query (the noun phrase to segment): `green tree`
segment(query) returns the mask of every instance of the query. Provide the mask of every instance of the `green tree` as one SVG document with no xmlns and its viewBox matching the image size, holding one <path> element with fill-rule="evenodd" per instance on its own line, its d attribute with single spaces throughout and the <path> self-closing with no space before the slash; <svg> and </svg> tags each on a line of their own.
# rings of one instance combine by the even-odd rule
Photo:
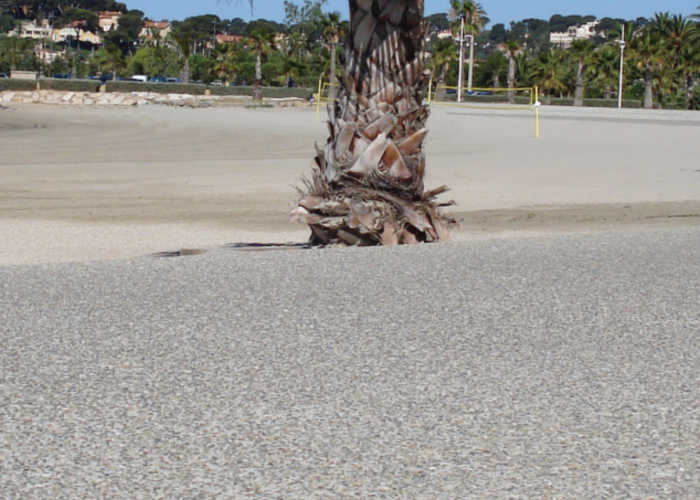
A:
<svg viewBox="0 0 700 500">
<path fill-rule="evenodd" d="M 551 103 L 551 94 L 556 91 L 561 91 L 564 86 L 563 80 L 565 72 L 565 68 L 563 64 L 563 55 L 561 51 L 553 50 L 552 51 L 542 52 L 532 64 L 532 76 L 534 83 L 544 90 L 547 104 Z"/>
<path fill-rule="evenodd" d="M 298 5 L 290 1 L 284 0 L 285 16 L 285 24 L 290 34 L 296 32 L 299 36 L 299 40 L 305 44 L 307 52 L 312 50 L 313 45 L 323 38 L 325 29 L 323 7 L 327 4 L 327 0 L 304 0 L 303 5 Z"/>
<path fill-rule="evenodd" d="M 501 80 L 507 77 L 507 73 L 509 64 L 506 56 L 501 51 L 494 51 L 488 55 L 486 59 L 477 66 L 477 81 L 480 86 L 497 88 L 501 88 Z"/>
<path fill-rule="evenodd" d="M 94 12 L 74 7 L 68 7 L 63 12 L 61 19 L 64 26 L 72 26 L 75 31 L 75 36 L 76 48 L 78 47 L 80 32 L 81 30 L 95 33 L 99 31 L 98 17 Z"/>
<path fill-rule="evenodd" d="M 217 15 L 208 14 L 204 15 L 189 17 L 181 22 L 173 22 L 173 28 L 181 33 L 189 33 L 192 45 L 205 46 L 213 42 L 216 32 L 225 25 L 224 23 Z"/>
<path fill-rule="evenodd" d="M 450 37 L 436 40 L 432 47 L 432 57 L 431 62 L 432 70 L 438 74 L 436 89 L 436 101 L 444 101 L 446 94 L 446 77 L 448 70 L 452 64 L 458 61 L 458 55 L 454 41 Z"/>
<path fill-rule="evenodd" d="M 485 11 L 481 5 L 473 0 L 450 0 L 450 4 L 453 18 L 464 22 L 465 34 L 477 35 L 482 31 L 484 27 L 489 21 Z"/>
<path fill-rule="evenodd" d="M 35 56 L 33 51 L 35 40 L 16 37 L 6 37 L 0 41 L 0 61 L 2 61 L 5 71 L 9 67 L 9 71 L 26 70 L 33 69 Z"/>
<path fill-rule="evenodd" d="M 190 31 L 182 32 L 178 30 L 173 30 L 168 35 L 170 44 L 176 51 L 182 63 L 182 68 L 180 74 L 180 79 L 185 83 L 189 83 L 190 79 L 190 62 L 189 60 L 192 53 L 193 41 Z"/>
<path fill-rule="evenodd" d="M 529 54 L 525 52 L 522 52 L 516 55 L 515 59 L 516 71 L 516 79 L 518 86 L 532 86 L 532 62 Z"/>
<path fill-rule="evenodd" d="M 124 55 L 131 54 L 133 49 L 139 42 L 139 37 L 145 23 L 144 12 L 137 10 L 131 10 L 121 15 L 118 19 L 118 28 L 109 31 L 105 35 L 105 42 L 119 47 Z"/>
<path fill-rule="evenodd" d="M 235 46 L 228 44 L 220 44 L 216 46 L 213 55 L 213 63 L 210 68 L 210 72 L 226 86 L 238 69 L 238 62 L 236 58 L 236 51 Z"/>
<path fill-rule="evenodd" d="M 610 44 L 604 44 L 593 53 L 590 67 L 594 82 L 598 85 L 598 87 L 603 89 L 603 99 L 609 99 L 613 89 L 618 82 L 619 78 L 620 53 L 618 48 Z"/>
<path fill-rule="evenodd" d="M 121 50 L 117 45 L 107 44 L 101 56 L 101 61 L 111 72 L 114 80 L 116 80 L 117 72 L 125 68 L 126 66 L 126 60 Z"/>
<path fill-rule="evenodd" d="M 650 30 L 646 30 L 640 35 L 635 37 L 630 44 L 631 58 L 636 64 L 637 68 L 643 72 L 644 84 L 644 109 L 650 109 L 653 107 L 653 86 L 655 73 L 664 65 L 666 60 L 663 53 L 661 42 L 659 34 Z"/>
<path fill-rule="evenodd" d="M 263 80 L 262 63 L 263 59 L 269 55 L 272 51 L 276 49 L 275 34 L 260 28 L 253 31 L 248 38 L 246 43 L 254 54 L 256 59 L 255 70 L 255 78 L 254 99 L 258 100 L 262 100 L 262 78 Z"/>
<path fill-rule="evenodd" d="M 295 36 L 290 36 L 279 47 L 280 68 L 283 75 L 283 85 L 286 87 L 292 87 L 291 83 L 293 79 L 297 80 L 306 73 L 307 67 L 301 55 L 301 47 L 299 42 Z"/>
<path fill-rule="evenodd" d="M 679 59 L 677 69 L 682 85 L 685 90 L 685 109 L 693 109 L 696 81 L 697 76 L 700 69 L 700 47 L 696 44 L 687 44 L 682 47 L 678 55 Z"/>
<path fill-rule="evenodd" d="M 575 40 L 569 50 L 569 55 L 571 59 L 576 65 L 575 97 L 574 102 L 574 106 L 583 106 L 585 86 L 586 67 L 591 60 L 594 49 L 593 44 L 587 40 Z"/>
<path fill-rule="evenodd" d="M 507 40 L 504 45 L 506 50 L 506 55 L 508 59 L 508 88 L 511 89 L 515 88 L 516 84 L 516 60 L 517 54 L 522 50 L 518 42 L 514 40 Z M 510 104 L 515 104 L 515 94 L 512 90 L 508 92 L 508 99 Z"/>
<path fill-rule="evenodd" d="M 336 87 L 336 75 L 337 47 L 341 37 L 344 33 L 345 28 L 341 20 L 340 13 L 335 12 L 324 14 L 321 18 L 321 24 L 323 28 L 323 35 L 330 47 L 329 91 L 329 99 L 334 100 L 337 92 Z"/>
</svg>

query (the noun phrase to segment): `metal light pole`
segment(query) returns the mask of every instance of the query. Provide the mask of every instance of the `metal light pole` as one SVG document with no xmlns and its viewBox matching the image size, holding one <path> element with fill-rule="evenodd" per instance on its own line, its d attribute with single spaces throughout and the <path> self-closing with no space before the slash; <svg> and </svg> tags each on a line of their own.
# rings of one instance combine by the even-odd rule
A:
<svg viewBox="0 0 700 500">
<path fill-rule="evenodd" d="M 624 52 L 626 44 L 625 39 L 625 25 L 622 25 L 621 40 L 619 41 L 620 47 L 620 68 L 619 77 L 618 100 L 618 108 L 622 108 L 623 88 L 624 57 Z"/>
<path fill-rule="evenodd" d="M 463 83 L 464 49 L 463 45 L 464 41 L 464 17 L 462 17 L 461 22 L 459 42 L 460 46 L 459 57 L 459 64 L 458 83 L 457 102 L 461 102 Z"/>
<path fill-rule="evenodd" d="M 216 21 L 213 21 L 214 28 L 213 41 L 212 46 L 213 44 L 213 50 L 217 49 L 216 48 Z"/>
<path fill-rule="evenodd" d="M 465 35 L 470 38 L 470 52 L 469 61 L 468 84 L 468 91 L 471 92 L 472 90 L 473 76 L 474 56 L 474 52 L 475 40 L 474 35 Z"/>
</svg>

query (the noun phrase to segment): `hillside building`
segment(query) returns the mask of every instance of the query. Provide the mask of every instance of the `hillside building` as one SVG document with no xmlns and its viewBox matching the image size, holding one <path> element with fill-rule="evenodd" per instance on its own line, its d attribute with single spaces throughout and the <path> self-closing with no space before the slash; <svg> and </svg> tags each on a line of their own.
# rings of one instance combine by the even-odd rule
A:
<svg viewBox="0 0 700 500">
<path fill-rule="evenodd" d="M 98 13 L 99 21 L 98 21 L 100 29 L 104 32 L 108 32 L 112 30 L 116 30 L 119 26 L 118 21 L 119 17 L 123 14 L 121 12 L 113 11 L 100 11 Z"/>
<path fill-rule="evenodd" d="M 595 29 L 599 22 L 598 20 L 586 23 L 582 25 L 570 26 L 566 32 L 554 32 L 550 33 L 550 43 L 554 46 L 563 50 L 570 48 L 574 40 L 588 40 L 599 33 Z"/>
</svg>

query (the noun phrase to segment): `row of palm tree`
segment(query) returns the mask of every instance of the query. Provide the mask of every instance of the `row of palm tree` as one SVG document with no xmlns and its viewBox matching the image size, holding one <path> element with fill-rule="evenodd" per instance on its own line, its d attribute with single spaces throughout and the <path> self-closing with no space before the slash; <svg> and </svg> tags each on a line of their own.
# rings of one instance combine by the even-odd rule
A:
<svg viewBox="0 0 700 500">
<path fill-rule="evenodd" d="M 687 17 L 658 12 L 650 23 L 640 28 L 631 23 L 618 27 L 615 37 L 621 39 L 623 32 L 627 45 L 624 53 L 625 87 L 639 91 L 637 96 L 632 92 L 626 93 L 632 97 L 641 99 L 645 108 L 653 108 L 655 95 L 657 102 L 674 106 L 674 99 L 687 109 L 698 107 L 700 103 L 695 91 L 700 72 L 700 14 Z M 540 86 L 547 102 L 553 96 L 574 97 L 574 105 L 581 106 L 585 97 L 601 97 L 607 100 L 617 90 L 621 52 L 617 40 L 597 46 L 587 40 L 575 40 L 568 50 L 552 49 L 537 53 L 527 50 L 514 41 L 507 41 L 499 48 L 500 52 L 491 54 L 487 60 L 476 60 L 475 65 L 481 69 L 481 81 L 488 86 L 499 86 L 501 78 L 506 77 L 509 88 Z M 451 39 L 441 39 L 431 44 L 432 64 L 438 86 L 436 99 L 444 99 L 446 82 L 450 76 L 453 81 L 458 64 L 458 43 Z M 456 38 L 461 23 L 466 19 L 465 33 L 478 34 L 483 27 L 484 12 L 480 6 L 471 0 L 452 0 L 452 14 Z M 510 101 L 515 102 L 515 91 L 507 92 Z"/>
</svg>

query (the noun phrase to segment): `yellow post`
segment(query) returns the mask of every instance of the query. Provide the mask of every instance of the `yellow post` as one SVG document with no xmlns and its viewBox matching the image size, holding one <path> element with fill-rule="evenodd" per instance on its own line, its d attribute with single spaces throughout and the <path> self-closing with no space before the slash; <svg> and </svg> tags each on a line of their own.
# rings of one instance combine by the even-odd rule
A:
<svg viewBox="0 0 700 500">
<path fill-rule="evenodd" d="M 540 139 L 539 138 L 540 136 L 539 115 L 539 109 L 540 105 L 538 97 L 538 88 L 536 85 L 535 90 L 535 110 L 536 132 L 536 138 Z"/>
<path fill-rule="evenodd" d="M 319 121 L 320 115 L 321 96 L 322 94 L 322 81 L 320 78 L 319 82 L 319 86 L 318 90 L 317 99 L 316 121 Z"/>
<path fill-rule="evenodd" d="M 428 105 L 431 106 L 432 98 L 432 78 L 431 78 L 429 83 L 428 96 Z"/>
</svg>

